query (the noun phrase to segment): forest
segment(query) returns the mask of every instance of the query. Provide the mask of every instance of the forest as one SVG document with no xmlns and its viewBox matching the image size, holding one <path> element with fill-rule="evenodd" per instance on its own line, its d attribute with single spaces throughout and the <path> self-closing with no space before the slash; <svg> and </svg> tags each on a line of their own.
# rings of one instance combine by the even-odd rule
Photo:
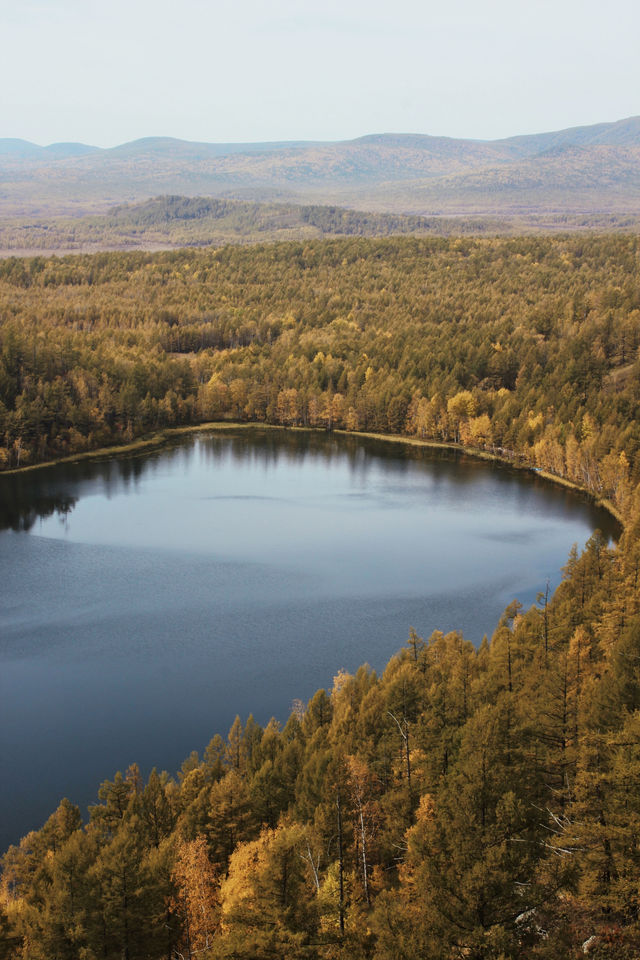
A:
<svg viewBox="0 0 640 960">
<path fill-rule="evenodd" d="M 213 244 L 283 240 L 307 240 L 325 236 L 384 236 L 392 234 L 500 233 L 500 222 L 496 220 L 407 216 L 356 211 L 333 206 L 246 202 L 208 197 L 162 196 L 139 203 L 120 205 L 103 214 L 49 218 L 5 218 L 0 225 L 0 250 L 5 253 L 28 249 L 38 254 L 48 251 L 52 253 L 112 249 L 201 246 Z M 609 220 L 611 230 L 629 228 L 636 223 L 632 216 L 627 221 L 613 215 Z"/>
<path fill-rule="evenodd" d="M 640 806 L 640 614 L 638 601 L 640 499 L 636 496 L 620 545 L 612 550 L 596 532 L 581 555 L 572 550 L 557 591 L 526 612 L 515 601 L 504 613 L 492 637 L 476 650 L 456 632 L 423 639 L 410 630 L 407 644 L 379 676 L 364 666 L 354 675 L 338 673 L 330 690 L 319 690 L 307 704 L 296 704 L 285 726 L 236 719 L 226 738 L 215 734 L 201 758 L 193 752 L 176 777 L 153 770 L 145 782 L 136 765 L 104 782 L 85 825 L 77 808 L 64 799 L 43 827 L 4 854 L 1 886 L 2 956 L 32 960 L 120 958 L 357 958 L 419 960 L 590 957 L 633 960 L 640 949 L 638 905 Z"/>
<path fill-rule="evenodd" d="M 225 738 L 215 732 L 202 757 L 193 752 L 176 775 L 154 770 L 144 778 L 136 764 L 101 784 L 87 821 L 68 800 L 3 856 L 0 886 L 0 956 L 17 960 L 230 960 L 272 958 L 323 960 L 554 960 L 583 957 L 634 960 L 640 953 L 640 431 L 638 238 L 619 235 L 505 239 L 359 238 L 196 251 L 4 260 L 0 265 L 0 457 L 6 470 L 152 435 L 182 424 L 230 419 L 384 433 L 458 445 L 566 479 L 608 502 L 625 523 L 619 545 L 611 545 L 596 531 L 582 553 L 572 548 L 555 594 L 543 593 L 529 611 L 514 601 L 477 650 L 457 632 L 420 637 L 407 624 L 408 642 L 379 676 L 365 665 L 353 675 L 341 672 L 307 703 L 296 703 L 285 725 L 237 718 Z"/>
<path fill-rule="evenodd" d="M 640 292 L 637 236 L 571 236 L 544 238 L 357 238 L 157 253 L 111 253 L 57 258 L 9 259 L 0 262 L 0 468 L 11 469 L 121 443 L 181 425 L 226 419 L 407 435 L 423 440 L 460 444 L 572 481 L 624 513 L 630 490 L 640 481 L 640 360 Z"/>
<path fill-rule="evenodd" d="M 62 254 L 108 250 L 155 249 L 294 240 L 305 241 L 323 237 L 360 236 L 378 237 L 407 234 L 422 236 L 498 235 L 597 230 L 609 232 L 638 231 L 640 217 L 633 214 L 580 214 L 514 215 L 507 217 L 475 216 L 422 216 L 369 212 L 325 205 L 302 205 L 280 202 L 244 202 L 239 200 L 169 195 L 115 207 L 105 213 L 78 216 L 3 218 L 0 224 L 0 256 L 8 254 L 21 255 L 27 250 L 32 255 Z"/>
</svg>

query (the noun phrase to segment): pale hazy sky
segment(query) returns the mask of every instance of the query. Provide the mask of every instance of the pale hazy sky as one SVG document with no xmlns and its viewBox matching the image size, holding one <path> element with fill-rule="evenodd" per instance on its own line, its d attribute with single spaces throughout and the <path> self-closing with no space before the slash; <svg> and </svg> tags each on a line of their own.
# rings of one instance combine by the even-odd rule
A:
<svg viewBox="0 0 640 960">
<path fill-rule="evenodd" d="M 217 142 L 298 139 L 345 139 L 369 133 L 394 131 L 491 138 L 619 119 L 640 113 L 640 2 L 634 0 L 404 0 L 69 0 L 0 0 L 0 137 L 21 137 L 41 144 L 72 139 L 107 147 L 150 134 Z"/>
</svg>

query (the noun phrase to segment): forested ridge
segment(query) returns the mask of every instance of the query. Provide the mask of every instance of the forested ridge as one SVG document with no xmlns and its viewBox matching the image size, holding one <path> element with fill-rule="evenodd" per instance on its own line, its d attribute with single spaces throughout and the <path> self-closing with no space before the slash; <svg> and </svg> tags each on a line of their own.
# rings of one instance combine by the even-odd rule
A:
<svg viewBox="0 0 640 960">
<path fill-rule="evenodd" d="M 380 677 L 368 668 L 335 677 L 332 688 L 295 707 L 285 726 L 237 719 L 225 739 L 216 734 L 201 757 L 191 754 L 176 777 L 153 771 L 145 782 L 136 766 L 102 784 L 87 824 L 69 801 L 4 856 L 0 893 L 0 955 L 19 960 L 159 960 L 163 958 L 353 958 L 423 960 L 592 957 L 631 960 L 640 954 L 640 810 L 640 460 L 638 452 L 640 297 L 637 238 L 617 236 L 500 240 L 346 240 L 211 251 L 3 261 L 0 265 L 2 458 L 9 467 L 113 443 L 182 423 L 234 419 L 396 433 L 459 443 L 567 477 L 614 504 L 626 521 L 620 544 L 614 549 L 596 532 L 582 552 L 572 549 L 559 588 L 525 611 L 515 601 L 478 651 L 458 633 L 410 638 Z"/>
<path fill-rule="evenodd" d="M 395 234 L 430 234 L 434 235 L 512 232 L 506 224 L 487 218 L 472 219 L 408 216 L 364 212 L 332 206 L 311 205 L 301 206 L 288 203 L 254 203 L 205 197 L 164 196 L 136 204 L 120 206 L 102 215 L 45 219 L 36 218 L 3 220 L 0 226 L 0 252 L 30 250 L 34 253 L 88 251 L 106 249 L 148 249 L 158 245 L 180 247 L 230 243 L 282 240 L 307 240 L 325 236 L 383 236 Z M 613 215 L 605 219 L 611 230 L 633 228 L 637 223 L 633 217 L 623 218 Z M 564 229 L 584 227 L 590 218 L 564 218 Z"/>
<path fill-rule="evenodd" d="M 377 237 L 406 234 L 422 236 L 517 235 L 590 230 L 638 232 L 640 216 L 632 214 L 520 214 L 502 218 L 486 216 L 473 217 L 417 216 L 366 212 L 333 206 L 302 205 L 280 202 L 253 202 L 207 197 L 161 196 L 139 203 L 119 206 L 106 213 L 87 216 L 3 218 L 0 224 L 0 255 L 42 255 L 98 252 L 102 250 L 140 250 L 293 240 L 307 241 L 322 237 L 355 236 Z"/>
</svg>

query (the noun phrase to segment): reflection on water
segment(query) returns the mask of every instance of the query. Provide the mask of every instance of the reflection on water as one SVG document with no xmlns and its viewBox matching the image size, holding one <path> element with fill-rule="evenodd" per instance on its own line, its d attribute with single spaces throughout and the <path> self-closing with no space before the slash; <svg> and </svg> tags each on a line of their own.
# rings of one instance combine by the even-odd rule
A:
<svg viewBox="0 0 640 960">
<path fill-rule="evenodd" d="M 597 526 L 613 537 L 616 523 L 586 499 L 531 475 L 447 452 L 328 434 L 255 428 L 196 435 L 156 452 L 65 464 L 0 480 L 0 671 L 0 753 L 12 796 L 0 799 L 1 847 L 42 822 L 65 794 L 83 806 L 94 799 L 99 782 L 135 760 L 147 771 L 153 765 L 174 771 L 193 748 L 202 748 L 214 733 L 228 730 L 236 714 L 284 718 L 293 698 L 310 696 L 342 667 L 353 670 L 366 660 L 379 670 L 405 641 L 411 624 L 424 636 L 436 629 L 460 629 L 474 642 L 491 632 L 505 606 L 516 596 L 528 606 L 550 578 L 553 588 L 573 542 L 583 543 Z"/>
<path fill-rule="evenodd" d="M 352 478 L 362 486 L 383 459 L 387 476 L 386 493 L 393 493 L 393 477 L 398 479 L 398 495 L 407 496 L 405 480 L 413 464 L 423 466 L 423 480 L 428 477 L 434 491 L 461 492 L 489 474 L 494 487 L 516 491 L 523 506 L 531 502 L 531 491 L 544 491 L 545 513 L 560 516 L 575 510 L 589 516 L 590 526 L 598 527 L 610 538 L 618 537 L 619 525 L 607 512 L 595 506 L 589 498 L 564 487 L 551 484 L 535 474 L 476 459 L 454 451 L 310 431 L 267 430 L 256 428 L 190 436 L 163 447 L 160 452 L 116 456 L 103 460 L 80 460 L 22 474 L 0 477 L 0 530 L 29 531 L 37 519 L 57 515 L 66 519 L 81 497 L 98 493 L 108 499 L 138 490 L 143 479 L 171 469 L 187 474 L 196 459 L 214 470 L 224 462 L 241 468 L 249 466 L 275 470 L 280 466 L 296 467 L 305 462 L 318 464 L 327 469 L 337 462 L 347 467 Z M 512 535 L 496 529 L 490 536 L 501 539 Z M 355 490 L 349 495 L 354 499 L 366 495 Z"/>
</svg>

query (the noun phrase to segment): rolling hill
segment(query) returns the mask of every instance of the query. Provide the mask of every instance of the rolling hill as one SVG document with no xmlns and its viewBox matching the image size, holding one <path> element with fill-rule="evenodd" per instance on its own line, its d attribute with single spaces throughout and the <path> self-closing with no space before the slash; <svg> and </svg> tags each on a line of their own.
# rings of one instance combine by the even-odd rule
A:
<svg viewBox="0 0 640 960">
<path fill-rule="evenodd" d="M 303 142 L 236 144 L 195 143 L 168 138 L 146 138 L 105 150 L 81 144 L 54 144 L 44 148 L 19 140 L 0 140 L 0 216 L 18 218 L 40 218 L 104 213 L 117 205 L 136 203 L 159 195 L 206 196 L 254 202 L 339 206 L 397 214 L 468 217 L 630 216 L 640 215 L 640 116 L 609 123 L 493 141 L 466 140 L 411 134 L 378 134 L 340 142 Z"/>
</svg>

